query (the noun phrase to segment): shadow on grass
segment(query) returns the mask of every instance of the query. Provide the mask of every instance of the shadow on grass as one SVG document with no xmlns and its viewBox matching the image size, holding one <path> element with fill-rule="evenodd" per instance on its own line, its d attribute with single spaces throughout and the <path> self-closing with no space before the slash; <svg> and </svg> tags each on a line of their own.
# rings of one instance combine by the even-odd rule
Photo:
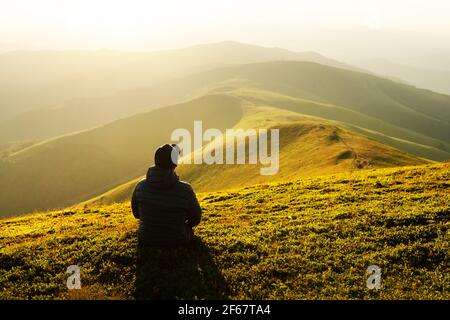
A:
<svg viewBox="0 0 450 320">
<path fill-rule="evenodd" d="M 210 250 L 199 237 L 195 237 L 193 243 L 190 247 L 170 248 L 159 248 L 138 246 L 138 252 L 136 269 L 135 298 L 140 300 L 147 299 L 226 299 L 228 296 L 228 289 L 225 280 L 216 265 L 212 257 Z"/>
</svg>

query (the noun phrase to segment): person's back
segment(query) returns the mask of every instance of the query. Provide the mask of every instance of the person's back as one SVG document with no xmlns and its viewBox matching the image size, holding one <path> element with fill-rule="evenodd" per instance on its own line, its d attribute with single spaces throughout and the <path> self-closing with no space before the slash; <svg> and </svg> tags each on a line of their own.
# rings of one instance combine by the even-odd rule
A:
<svg viewBox="0 0 450 320">
<path fill-rule="evenodd" d="M 155 155 L 155 166 L 148 169 L 146 178 L 140 181 L 134 190 L 131 203 L 134 216 L 140 220 L 140 224 L 138 232 L 138 240 L 141 245 L 160 246 L 174 246 L 187 244 L 192 236 L 192 228 L 200 222 L 201 218 L 201 209 L 194 192 L 190 185 L 180 181 L 174 170 L 176 166 L 173 162 L 171 156 L 174 147 L 169 145 L 164 145 L 158 149 Z"/>
</svg>

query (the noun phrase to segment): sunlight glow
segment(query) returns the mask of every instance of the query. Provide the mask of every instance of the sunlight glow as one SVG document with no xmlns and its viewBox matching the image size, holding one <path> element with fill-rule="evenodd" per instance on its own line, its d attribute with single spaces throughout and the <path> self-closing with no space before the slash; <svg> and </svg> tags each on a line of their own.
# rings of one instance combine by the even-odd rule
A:
<svg viewBox="0 0 450 320">
<path fill-rule="evenodd" d="M 258 42 L 269 37 L 276 39 L 289 37 L 288 33 L 305 32 L 323 29 L 368 28 L 376 30 L 388 28 L 434 33 L 450 33 L 450 20 L 447 16 L 450 9 L 450 2 L 443 0 L 426 1 L 422 0 L 376 0 L 321 0 L 317 1 L 295 0 L 270 1 L 266 0 L 219 0 L 215 1 L 199 0 L 182 1 L 178 0 L 42 0 L 0 0 L 0 43 L 28 43 L 38 47 L 65 48 L 101 48 L 106 47 L 126 49 L 180 47 L 188 44 L 232 39 L 241 41 Z"/>
</svg>

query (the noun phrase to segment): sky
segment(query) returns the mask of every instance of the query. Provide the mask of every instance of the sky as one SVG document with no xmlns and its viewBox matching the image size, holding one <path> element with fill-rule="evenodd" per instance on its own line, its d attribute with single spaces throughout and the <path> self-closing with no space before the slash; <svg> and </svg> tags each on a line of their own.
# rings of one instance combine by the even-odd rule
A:
<svg viewBox="0 0 450 320">
<path fill-rule="evenodd" d="M 186 1 L 162 0 L 158 1 L 146 0 L 0 0 L 0 44 L 14 46 L 27 46 L 40 49 L 97 49 L 104 48 L 128 50 L 156 50 L 182 47 L 194 44 L 228 40 L 234 40 L 272 46 L 280 46 L 292 49 L 313 49 L 314 41 L 309 43 L 308 37 L 313 40 L 318 32 L 330 34 L 339 30 L 351 30 L 360 28 L 380 32 L 384 30 L 401 30 L 433 37 L 445 37 L 450 35 L 450 1 L 444 0 L 317 0 L 313 1 L 293 0 L 192 0 Z"/>
</svg>

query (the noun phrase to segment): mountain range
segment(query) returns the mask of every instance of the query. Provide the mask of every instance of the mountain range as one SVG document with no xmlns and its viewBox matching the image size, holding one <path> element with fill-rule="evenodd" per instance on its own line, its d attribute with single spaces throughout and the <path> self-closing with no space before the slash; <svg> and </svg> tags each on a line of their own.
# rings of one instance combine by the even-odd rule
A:
<svg viewBox="0 0 450 320">
<path fill-rule="evenodd" d="M 152 155 L 157 146 L 169 142 L 173 129 L 184 128 L 192 132 L 194 120 L 203 120 L 203 128 L 264 128 L 280 130 L 280 170 L 278 175 L 267 177 L 261 176 L 257 165 L 213 166 L 203 165 L 179 166 L 178 171 L 181 178 L 192 183 L 195 189 L 201 191 L 221 190 L 274 181 L 284 181 L 312 176 L 398 166 L 425 164 L 450 159 L 450 96 L 422 89 L 363 71 L 313 53 L 296 53 L 276 48 L 266 48 L 229 42 L 212 45 L 204 45 L 168 52 L 149 54 L 98 52 L 89 57 L 80 53 L 73 53 L 70 59 L 63 53 L 40 53 L 35 56 L 25 53 L 8 54 L 19 56 L 14 68 L 8 69 L 4 55 L 0 55 L 0 68 L 16 75 L 2 90 L 9 90 L 11 108 L 3 113 L 5 119 L 0 125 L 0 144 L 20 146 L 4 152 L 0 162 L 0 216 L 5 216 L 95 202 L 109 203 L 127 199 L 135 183 L 153 162 Z M 33 66 L 45 63 L 52 67 L 49 73 L 35 79 L 28 76 Z M 15 97 L 12 90 L 23 78 L 30 83 L 19 88 L 24 92 Z M 35 101 L 34 107 L 19 103 L 20 99 Z M 36 89 L 45 99 L 28 94 Z M 39 108 L 46 104 L 55 104 L 52 108 Z M 74 78 L 74 70 L 79 70 L 78 76 Z M 7 83 L 5 76 L 0 83 Z"/>
<path fill-rule="evenodd" d="M 309 61 L 332 66 L 357 70 L 357 68 L 322 56 L 314 52 L 294 52 L 279 48 L 269 48 L 228 41 L 218 43 L 199 45 L 177 50 L 143 53 L 124 52 L 101 50 L 92 52 L 74 51 L 19 51 L 0 54 L 0 138 L 0 146 L 15 142 L 40 140 L 97 126 L 135 113 L 170 104 L 182 102 L 187 97 L 174 94 L 170 88 L 165 91 L 160 87 L 166 82 L 198 72 L 230 65 L 280 60 Z M 71 119 L 70 124 L 63 120 L 68 117 Z"/>
</svg>

